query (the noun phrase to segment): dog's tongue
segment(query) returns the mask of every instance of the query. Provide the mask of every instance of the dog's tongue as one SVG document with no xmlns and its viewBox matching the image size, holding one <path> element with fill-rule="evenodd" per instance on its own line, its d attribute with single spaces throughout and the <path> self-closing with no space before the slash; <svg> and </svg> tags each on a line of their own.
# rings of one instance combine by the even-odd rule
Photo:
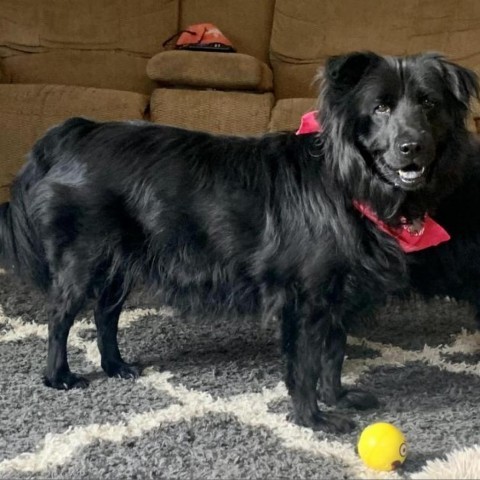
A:
<svg viewBox="0 0 480 480">
<path fill-rule="evenodd" d="M 438 245 L 449 240 L 450 236 L 440 225 L 427 215 L 421 225 L 406 224 L 399 228 L 394 228 L 390 227 L 380 220 L 374 212 L 365 204 L 355 201 L 353 201 L 355 208 L 376 225 L 378 229 L 395 238 L 402 250 L 407 253 L 411 253 Z M 296 133 L 297 135 L 313 133 L 322 131 L 321 126 L 317 120 L 317 111 L 305 113 L 302 117 L 300 126 Z M 408 178 L 416 176 L 418 172 L 405 172 Z"/>
</svg>

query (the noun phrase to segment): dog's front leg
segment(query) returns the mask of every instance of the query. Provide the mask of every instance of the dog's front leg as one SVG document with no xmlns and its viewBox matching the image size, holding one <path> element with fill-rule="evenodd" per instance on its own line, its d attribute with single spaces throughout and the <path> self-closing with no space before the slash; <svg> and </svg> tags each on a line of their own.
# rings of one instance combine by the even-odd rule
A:
<svg viewBox="0 0 480 480">
<path fill-rule="evenodd" d="M 325 344 L 327 334 L 332 320 L 330 314 L 315 308 L 304 305 L 298 305 L 298 302 L 292 302 L 284 307 L 282 319 L 283 327 L 283 346 L 286 357 L 286 384 L 293 403 L 293 419 L 296 424 L 318 430 L 322 430 L 334 433 L 345 433 L 351 431 L 356 424 L 346 417 L 335 414 L 320 411 L 317 401 L 317 385 L 322 374 L 322 350 Z"/>
<path fill-rule="evenodd" d="M 318 398 L 327 405 L 335 405 L 341 408 L 353 408 L 362 410 L 379 407 L 379 403 L 376 397 L 368 392 L 357 389 L 346 389 L 341 386 L 341 374 L 344 360 L 347 334 L 341 323 L 337 322 L 331 325 L 326 336 L 325 346 L 322 350 L 321 357 L 321 373 L 319 379 Z"/>
</svg>

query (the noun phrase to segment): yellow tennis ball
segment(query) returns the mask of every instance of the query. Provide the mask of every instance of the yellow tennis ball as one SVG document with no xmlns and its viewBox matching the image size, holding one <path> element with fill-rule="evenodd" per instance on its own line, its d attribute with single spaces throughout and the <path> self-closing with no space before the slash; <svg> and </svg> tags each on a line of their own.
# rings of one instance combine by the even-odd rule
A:
<svg viewBox="0 0 480 480">
<path fill-rule="evenodd" d="M 361 434 L 358 443 L 358 452 L 360 457 L 367 466 L 375 470 L 388 471 L 394 470 L 402 465 L 406 458 L 407 452 L 407 446 L 405 438 L 401 431 L 393 425 L 388 423 L 375 423 L 365 428 Z"/>
</svg>

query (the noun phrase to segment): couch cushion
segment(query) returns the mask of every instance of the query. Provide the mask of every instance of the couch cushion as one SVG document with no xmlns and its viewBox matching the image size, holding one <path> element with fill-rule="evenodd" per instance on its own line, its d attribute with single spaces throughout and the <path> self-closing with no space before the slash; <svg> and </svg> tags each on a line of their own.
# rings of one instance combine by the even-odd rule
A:
<svg viewBox="0 0 480 480">
<path fill-rule="evenodd" d="M 179 7 L 179 0 L 87 0 L 77 1 L 55 0 L 2 0 L 0 20 L 0 56 L 17 55 L 21 52 L 43 52 L 58 49 L 97 50 L 122 51 L 149 57 L 161 50 L 162 42 L 178 31 Z"/>
<path fill-rule="evenodd" d="M 268 56 L 273 14 L 274 0 L 221 0 L 181 0 L 180 11 L 180 27 L 184 28 L 192 24 L 207 22 L 214 23 L 232 43 L 239 53 L 244 53 L 255 57 L 264 62 L 268 62 Z"/>
<path fill-rule="evenodd" d="M 318 95 L 319 89 L 315 82 L 315 78 L 322 72 L 323 66 L 318 63 L 291 63 L 272 57 L 271 63 L 274 74 L 274 80 L 276 98 L 301 98 L 314 97 Z"/>
<path fill-rule="evenodd" d="M 270 132 L 281 131 L 295 131 L 299 128 L 302 115 L 315 109 L 317 100 L 314 98 L 290 98 L 288 99 L 282 99 L 277 101 L 273 109 L 268 129 Z"/>
<path fill-rule="evenodd" d="M 0 59 L 0 83 L 8 83 L 8 78 L 5 71 L 5 68 L 2 61 Z"/>
<path fill-rule="evenodd" d="M 305 78 L 308 73 L 306 65 L 311 65 L 313 70 L 324 63 L 328 56 L 341 54 L 354 50 L 372 50 L 379 53 L 394 55 L 412 54 L 427 50 L 441 51 L 451 59 L 480 72 L 480 2 L 471 0 L 458 2 L 447 0 L 426 1 L 406 0 L 399 2 L 395 0 L 342 0 L 325 0 L 321 2 L 317 0 L 276 0 L 271 42 L 271 59 L 275 81 L 275 93 L 278 98 L 310 96 L 309 82 L 311 78 Z"/>
<path fill-rule="evenodd" d="M 148 59 L 142 57 L 121 52 L 66 50 L 56 50 L 51 52 L 41 53 L 34 53 L 8 57 L 3 59 L 3 63 L 12 83 L 32 84 L 36 83 L 70 85 L 130 91 L 149 94 L 154 89 L 155 83 L 148 78 L 145 71 Z"/>
<path fill-rule="evenodd" d="M 0 86 L 0 185 L 9 184 L 24 161 L 26 155 L 35 141 L 51 126 L 73 116 L 84 116 L 100 120 L 113 120 L 142 119 L 148 104 L 148 97 L 135 93 L 79 87 L 43 85 L 21 85 L 5 84 Z M 0 200 L 5 200 L 8 191 L 2 187 L 0 191 Z"/>
<path fill-rule="evenodd" d="M 208 131 L 214 133 L 237 134 L 258 134 L 267 131 L 269 119 L 274 100 L 273 94 L 269 93 L 259 94 L 253 93 L 210 91 L 179 89 L 158 89 L 153 92 L 151 99 L 151 117 L 152 121 L 190 129 Z"/>
<path fill-rule="evenodd" d="M 145 74 L 146 60 L 161 50 L 163 41 L 178 31 L 179 0 L 87 0 L 77 1 L 55 0 L 2 0 L 0 10 L 0 58 L 15 57 L 9 60 L 8 71 L 22 83 L 50 83 L 91 86 L 106 88 L 149 92 L 152 86 Z M 45 57 L 35 57 L 32 53 L 52 54 Z"/>
<path fill-rule="evenodd" d="M 148 62 L 147 73 L 151 80 L 155 80 L 164 85 L 180 85 L 210 88 L 241 90 L 271 91 L 273 87 L 272 73 L 269 67 L 264 63 L 249 55 L 233 53 L 228 53 L 192 51 L 166 51 L 156 55 Z"/>
</svg>

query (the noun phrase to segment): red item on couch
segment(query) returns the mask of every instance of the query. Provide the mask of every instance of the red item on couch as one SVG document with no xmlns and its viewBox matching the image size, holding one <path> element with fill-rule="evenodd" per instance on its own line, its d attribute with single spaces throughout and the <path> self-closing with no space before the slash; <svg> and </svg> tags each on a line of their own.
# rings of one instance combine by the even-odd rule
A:
<svg viewBox="0 0 480 480">
<path fill-rule="evenodd" d="M 427 214 L 423 219 L 413 223 L 409 223 L 404 218 L 401 226 L 397 228 L 391 227 L 381 221 L 369 206 L 355 200 L 354 199 L 353 204 L 358 211 L 376 225 L 378 229 L 395 238 L 402 250 L 407 253 L 414 252 L 435 246 L 447 241 L 451 238 L 449 234 Z M 317 111 L 309 112 L 302 116 L 300 127 L 295 134 L 307 134 L 321 131 L 322 129 L 317 119 Z"/>
<path fill-rule="evenodd" d="M 185 29 L 171 37 L 163 43 L 164 47 L 170 43 L 174 38 L 178 36 L 174 49 L 205 51 L 230 52 L 234 52 L 236 51 L 229 39 L 213 24 L 209 23 L 202 23 L 189 26 Z"/>
</svg>

